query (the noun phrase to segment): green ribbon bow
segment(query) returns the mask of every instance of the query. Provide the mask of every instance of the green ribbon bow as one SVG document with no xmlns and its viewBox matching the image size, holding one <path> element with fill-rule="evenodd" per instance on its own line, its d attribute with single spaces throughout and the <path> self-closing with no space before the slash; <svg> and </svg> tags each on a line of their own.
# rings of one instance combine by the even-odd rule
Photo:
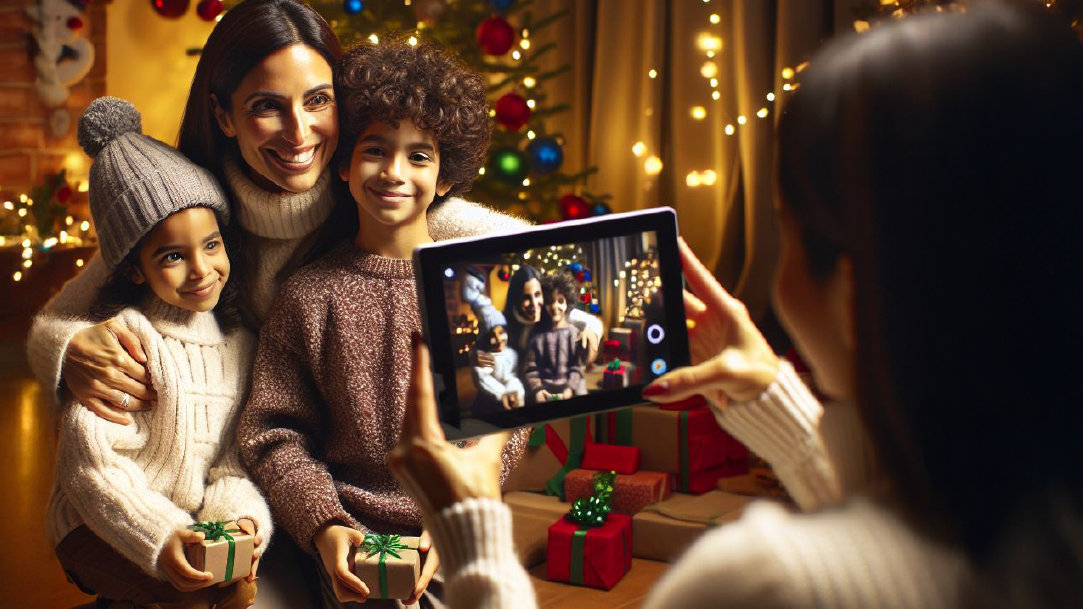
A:
<svg viewBox="0 0 1083 609">
<path fill-rule="evenodd" d="M 596 527 L 601 526 L 605 523 L 612 508 L 610 503 L 617 472 L 612 471 L 600 471 L 594 474 L 592 481 L 594 492 L 591 497 L 576 499 L 566 517 L 570 522 L 587 527 Z"/>
<path fill-rule="evenodd" d="M 619 370 L 622 364 L 619 358 L 615 358 L 606 368 L 611 371 L 615 371 Z"/>
<path fill-rule="evenodd" d="M 380 557 L 378 566 L 380 593 L 381 597 L 387 598 L 386 557 L 389 553 L 392 557 L 402 559 L 396 550 L 411 549 L 410 547 L 401 543 L 400 535 L 367 533 L 361 547 L 363 551 L 367 552 L 366 559 L 378 553 Z"/>
<path fill-rule="evenodd" d="M 235 541 L 231 534 L 234 533 L 244 533 L 239 529 L 226 529 L 226 523 L 223 521 L 207 521 L 188 526 L 188 529 L 203 532 L 205 540 L 210 541 L 217 541 L 224 538 L 228 544 L 226 567 L 223 581 L 228 582 L 232 580 L 233 576 L 235 557 Z"/>
</svg>

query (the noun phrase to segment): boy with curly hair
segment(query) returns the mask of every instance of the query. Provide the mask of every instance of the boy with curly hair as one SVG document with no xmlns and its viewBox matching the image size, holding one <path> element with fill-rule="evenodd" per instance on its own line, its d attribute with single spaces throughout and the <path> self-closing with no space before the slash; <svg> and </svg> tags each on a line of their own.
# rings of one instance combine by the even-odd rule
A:
<svg viewBox="0 0 1083 609">
<path fill-rule="evenodd" d="M 411 255 L 416 246 L 430 241 L 425 212 L 445 199 L 467 190 L 486 157 L 490 126 L 483 79 L 433 45 L 394 39 L 359 45 L 343 55 L 334 78 L 342 134 L 335 163 L 356 204 L 359 221 L 354 239 L 298 271 L 284 286 L 261 332 L 250 398 L 239 429 L 243 458 L 268 498 L 278 523 L 307 551 L 315 554 L 325 608 L 368 599 L 371 590 L 351 572 L 353 548 L 361 544 L 366 532 L 422 536 L 421 549 L 429 548 L 419 508 L 393 478 L 386 462 L 401 430 L 410 374 L 411 336 L 421 330 Z M 439 560 L 430 548 L 418 583 L 407 602 L 439 606 L 437 586 L 429 586 Z M 511 469 L 524 448 L 523 434 L 516 434 L 504 452 L 504 473 Z"/>
<path fill-rule="evenodd" d="M 554 399 L 565 399 L 587 393 L 584 375 L 584 355 L 579 346 L 579 330 L 568 322 L 568 314 L 576 301 L 577 289 L 575 281 L 568 272 L 562 271 L 542 277 L 541 285 L 544 302 L 542 319 L 531 332 L 525 356 L 524 373 L 528 398 L 535 403 L 542 403 Z"/>
</svg>

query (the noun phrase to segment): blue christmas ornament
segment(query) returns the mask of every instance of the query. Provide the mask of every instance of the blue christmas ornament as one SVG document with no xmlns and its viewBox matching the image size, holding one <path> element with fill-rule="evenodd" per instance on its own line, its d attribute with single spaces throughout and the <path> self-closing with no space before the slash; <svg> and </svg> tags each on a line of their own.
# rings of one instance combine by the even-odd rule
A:
<svg viewBox="0 0 1083 609">
<path fill-rule="evenodd" d="M 600 314 L 600 308 L 599 304 L 595 303 L 591 303 L 590 306 L 590 312 L 594 314 Z"/>
<path fill-rule="evenodd" d="M 584 269 L 585 281 L 592 281 L 592 277 L 591 273 L 589 269 Z"/>
<path fill-rule="evenodd" d="M 494 10 L 502 12 L 507 10 L 514 4 L 514 0 L 490 0 L 490 3 Z"/>
<path fill-rule="evenodd" d="M 533 140 L 527 147 L 527 153 L 530 155 L 531 165 L 535 173 L 542 174 L 550 173 L 556 171 L 562 165 L 563 159 L 563 152 L 561 147 L 553 138 L 542 138 Z"/>
<path fill-rule="evenodd" d="M 581 264 L 579 263 L 571 263 L 568 268 L 573 272 L 581 270 L 583 268 Z"/>
<path fill-rule="evenodd" d="M 596 216 L 604 215 L 612 212 L 609 206 L 604 203 L 599 202 L 593 205 L 591 209 L 591 215 Z"/>
<path fill-rule="evenodd" d="M 360 13 L 363 8 L 363 4 L 362 0 L 344 0 L 343 5 L 343 10 L 348 14 L 354 15 Z"/>
</svg>

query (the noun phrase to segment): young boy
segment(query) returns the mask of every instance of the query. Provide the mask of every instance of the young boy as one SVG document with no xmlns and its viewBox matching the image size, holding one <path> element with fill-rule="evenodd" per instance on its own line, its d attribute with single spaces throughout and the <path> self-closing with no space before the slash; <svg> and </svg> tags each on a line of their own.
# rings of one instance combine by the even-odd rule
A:
<svg viewBox="0 0 1083 609">
<path fill-rule="evenodd" d="M 528 397 L 535 403 L 542 403 L 554 399 L 567 399 L 573 396 L 586 394 L 586 385 L 584 375 L 584 356 L 579 344 L 579 330 L 568 321 L 569 311 L 575 301 L 577 291 L 575 281 L 569 273 L 563 271 L 543 277 L 541 283 L 544 302 L 542 320 L 535 326 L 529 338 L 525 356 L 524 373 Z"/>
<path fill-rule="evenodd" d="M 359 221 L 355 237 L 296 273 L 284 286 L 261 332 L 250 397 L 239 428 L 243 457 L 268 498 L 277 521 L 307 551 L 317 553 L 316 569 L 323 584 L 324 606 L 368 599 L 371 590 L 351 572 L 353 547 L 360 545 L 366 532 L 413 535 L 421 533 L 421 512 L 391 475 L 386 460 L 401 430 L 409 379 L 411 336 L 421 330 L 411 255 L 416 246 L 431 241 L 425 217 L 429 207 L 466 190 L 483 163 L 490 136 L 484 81 L 431 44 L 411 45 L 401 39 L 357 46 L 343 56 L 335 76 L 341 131 L 336 164 L 356 204 Z M 431 602 L 424 593 L 439 562 L 430 549 L 411 601 Z M 525 445 L 521 434 L 514 437 L 504 455 L 506 473 Z"/>
</svg>

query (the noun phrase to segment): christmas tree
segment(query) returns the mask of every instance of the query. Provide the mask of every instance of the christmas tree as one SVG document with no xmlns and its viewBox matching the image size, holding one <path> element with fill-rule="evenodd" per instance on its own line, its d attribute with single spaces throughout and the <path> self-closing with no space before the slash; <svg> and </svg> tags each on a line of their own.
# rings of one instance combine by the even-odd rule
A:
<svg viewBox="0 0 1083 609">
<path fill-rule="evenodd" d="M 455 53 L 471 68 L 482 74 L 488 81 L 491 112 L 494 123 L 489 159 L 468 195 L 469 199 L 525 216 L 537 222 L 585 217 L 609 212 L 605 197 L 581 192 L 587 177 L 597 170 L 593 167 L 571 174 L 563 172 L 564 136 L 546 130 L 545 119 L 568 110 L 565 105 L 549 104 L 544 85 L 570 68 L 566 64 L 543 72 L 540 61 L 555 48 L 555 44 L 533 45 L 533 35 L 567 17 L 567 10 L 538 17 L 531 9 L 531 0 L 309 0 L 309 5 L 323 15 L 345 46 L 368 39 L 378 42 L 381 36 L 404 33 L 435 42 Z"/>
</svg>

